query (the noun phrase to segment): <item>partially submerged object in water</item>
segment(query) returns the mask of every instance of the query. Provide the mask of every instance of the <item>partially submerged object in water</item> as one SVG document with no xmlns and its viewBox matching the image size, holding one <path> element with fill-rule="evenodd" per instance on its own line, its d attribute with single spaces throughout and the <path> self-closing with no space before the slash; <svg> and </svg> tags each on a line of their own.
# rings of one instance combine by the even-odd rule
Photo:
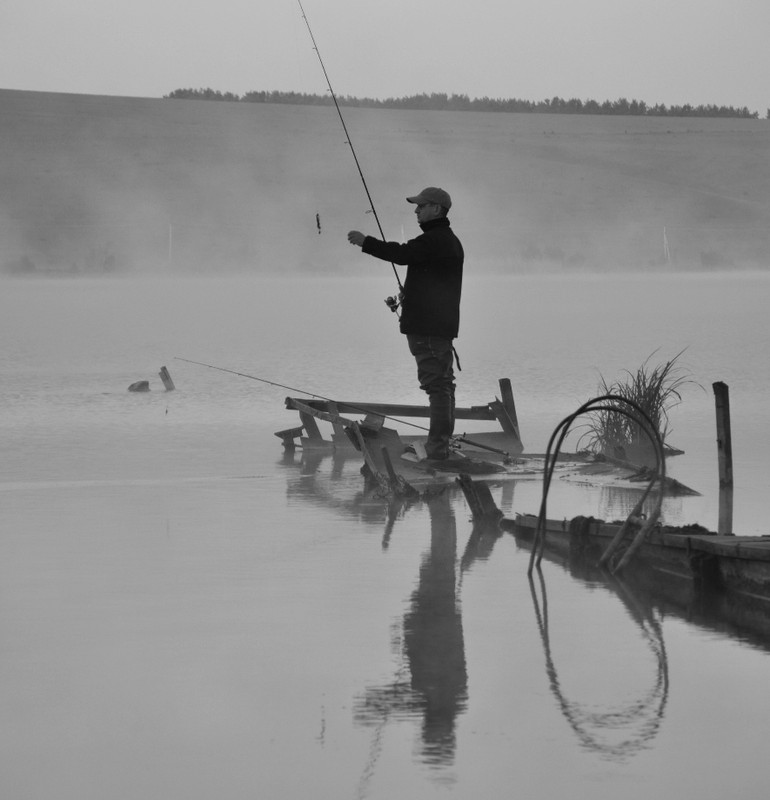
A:
<svg viewBox="0 0 770 800">
<path fill-rule="evenodd" d="M 288 452 L 300 447 L 307 452 L 360 453 L 364 461 L 362 471 L 368 482 L 387 493 L 408 494 L 405 484 L 412 488 L 458 475 L 508 477 L 526 479 L 542 475 L 547 456 L 524 454 L 511 385 L 509 379 L 499 379 L 501 398 L 482 405 L 454 409 L 456 420 L 498 421 L 499 429 L 453 437 L 451 458 L 443 461 L 426 458 L 420 444 L 425 439 L 427 428 L 404 420 L 411 418 L 430 418 L 429 406 L 422 406 L 336 401 L 315 397 L 311 399 L 286 397 L 286 407 L 299 413 L 301 425 L 276 432 Z M 636 488 L 641 467 L 587 452 L 558 455 L 556 473 L 563 479 L 602 485 L 609 483 Z M 421 430 L 419 435 L 406 435 L 384 425 L 387 419 Z M 662 475 L 668 493 L 698 494 Z M 318 421 L 331 424 L 332 432 L 330 438 L 323 437 Z M 644 480 L 649 481 L 651 476 L 645 473 Z"/>
</svg>

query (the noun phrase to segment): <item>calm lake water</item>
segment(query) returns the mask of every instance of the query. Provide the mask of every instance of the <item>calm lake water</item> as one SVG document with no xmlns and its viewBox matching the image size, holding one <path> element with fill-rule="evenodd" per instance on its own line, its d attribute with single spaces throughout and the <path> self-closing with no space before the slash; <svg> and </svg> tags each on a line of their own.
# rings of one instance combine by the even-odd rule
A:
<svg viewBox="0 0 770 800">
<path fill-rule="evenodd" d="M 423 402 L 406 346 L 382 300 L 393 291 L 392 280 L 303 277 L 4 280 L 0 289 L 0 506 L 0 635 L 4 656 L 0 668 L 0 795 L 17 800 L 315 798 L 611 798 L 764 796 L 770 776 L 765 750 L 770 722 L 770 646 L 737 629 L 657 604 L 622 588 L 545 563 L 543 584 L 527 580 L 528 553 L 510 536 L 477 535 L 463 497 L 453 486 L 433 501 L 398 507 L 365 495 L 357 461 L 285 455 L 273 432 L 298 424 L 282 400 L 300 390 L 351 401 Z M 738 534 L 764 534 L 770 453 L 769 276 L 741 275 L 561 276 L 467 279 L 461 327 L 458 405 L 493 400 L 499 377 L 511 377 L 526 450 L 542 451 L 555 424 L 597 392 L 598 382 L 677 355 L 691 379 L 671 417 L 671 442 L 686 452 L 668 465 L 672 474 L 702 495 L 666 501 L 665 520 L 716 527 L 718 486 L 713 381 L 729 384 L 735 466 L 735 529 Z M 552 515 L 618 517 L 634 500 L 625 493 L 557 481 L 548 503 Z M 506 514 L 538 511 L 540 483 L 509 481 L 491 487 Z M 193 359 L 293 387 L 292 391 L 175 359 Z M 167 365 L 178 389 L 164 392 L 157 370 Z M 126 391 L 136 380 L 150 380 L 148 395 Z"/>
</svg>

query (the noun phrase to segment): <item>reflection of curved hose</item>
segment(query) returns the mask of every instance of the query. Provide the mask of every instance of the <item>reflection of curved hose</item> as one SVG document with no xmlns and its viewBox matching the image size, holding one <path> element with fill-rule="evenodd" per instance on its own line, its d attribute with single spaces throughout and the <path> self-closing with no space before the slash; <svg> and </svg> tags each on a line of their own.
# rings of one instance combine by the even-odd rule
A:
<svg viewBox="0 0 770 800">
<path fill-rule="evenodd" d="M 562 689 L 552 652 L 549 631 L 546 587 L 542 572 L 537 569 L 542 596 L 542 612 L 538 600 L 534 579 L 529 575 L 531 593 L 545 658 L 545 664 L 551 690 L 559 705 L 561 712 L 583 745 L 610 758 L 624 758 L 635 754 L 657 735 L 663 719 L 668 697 L 669 681 L 667 656 L 660 623 L 653 615 L 651 610 L 638 601 L 627 587 L 616 579 L 610 579 L 610 584 L 617 592 L 632 618 L 638 625 L 657 663 L 654 684 L 639 700 L 617 711 L 605 712 L 590 712 L 566 698 Z M 635 724 L 639 724 L 639 731 L 616 744 L 599 742 L 598 729 L 629 727 Z"/>
<path fill-rule="evenodd" d="M 542 497 L 535 538 L 529 561 L 528 574 L 531 578 L 533 567 L 537 562 L 538 568 L 542 559 L 545 540 L 546 514 L 547 497 L 554 470 L 561 447 L 575 419 L 583 414 L 599 411 L 619 413 L 635 422 L 652 443 L 656 459 L 656 469 L 632 513 L 622 526 L 602 557 L 602 563 L 607 563 L 619 546 L 633 519 L 639 519 L 645 501 L 656 481 L 660 480 L 661 489 L 655 507 L 627 550 L 621 557 L 615 569 L 622 569 L 626 564 L 648 532 L 657 521 L 661 509 L 665 476 L 665 460 L 662 438 L 646 412 L 635 402 L 619 395 L 607 394 L 585 402 L 578 410 L 561 421 L 550 437 L 545 458 Z"/>
</svg>

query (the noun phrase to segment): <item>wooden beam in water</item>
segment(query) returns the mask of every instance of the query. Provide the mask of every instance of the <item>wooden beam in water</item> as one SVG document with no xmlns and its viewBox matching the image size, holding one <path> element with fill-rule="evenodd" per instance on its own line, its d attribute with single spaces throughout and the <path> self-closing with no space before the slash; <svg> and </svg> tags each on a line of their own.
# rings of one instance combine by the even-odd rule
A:
<svg viewBox="0 0 770 800">
<path fill-rule="evenodd" d="M 419 497 L 419 492 L 402 476 L 397 473 L 393 465 L 390 453 L 386 447 L 381 447 L 381 453 L 388 477 L 389 484 L 394 495 L 398 497 L 411 498 L 415 498 Z"/>
<path fill-rule="evenodd" d="M 519 423 L 510 379 L 506 378 L 500 378 L 499 383 L 502 403 L 509 419 L 515 429 L 517 436 L 519 435 Z"/>
<path fill-rule="evenodd" d="M 368 477 L 369 481 L 386 493 L 390 493 L 391 487 L 387 477 L 380 471 L 371 451 L 370 450 L 363 434 L 359 423 L 353 421 L 348 428 L 352 436 L 357 443 L 364 459 L 364 464 L 366 469 L 365 476 Z"/>
<path fill-rule="evenodd" d="M 351 425 L 353 421 L 349 419 L 343 418 L 340 414 L 327 410 L 320 409 L 310 403 L 298 400 L 294 398 L 286 398 L 288 407 L 288 400 L 290 399 L 294 402 L 291 407 L 299 411 L 301 417 L 306 416 L 313 420 L 313 425 L 316 431 L 318 430 L 317 425 L 314 420 L 317 418 L 330 423 L 344 427 Z M 320 437 L 320 431 L 317 435 Z"/>
<path fill-rule="evenodd" d="M 333 432 L 338 436 L 345 436 L 344 424 L 341 417 L 339 417 L 339 411 L 336 402 L 329 402 L 329 412 L 339 419 L 332 420 Z"/>
<path fill-rule="evenodd" d="M 429 418 L 430 411 L 428 406 L 409 405 L 364 402 L 354 403 L 347 401 L 336 401 L 332 404 L 336 407 L 338 413 L 359 414 L 389 417 L 414 417 Z M 482 420 L 495 420 L 497 417 L 489 404 L 482 406 L 461 407 L 455 409 L 455 417 L 459 419 Z M 327 412 L 331 411 L 331 402 L 315 399 L 301 400 L 291 397 L 287 397 L 285 402 L 288 409 L 298 409 L 298 403 L 308 407 Z"/>
<path fill-rule="evenodd" d="M 499 510 L 492 497 L 488 484 L 484 482 L 474 482 L 468 474 L 460 474 L 456 480 L 462 489 L 471 511 L 474 522 L 480 522 L 487 523 L 492 522 L 497 523 L 504 514 Z"/>
<path fill-rule="evenodd" d="M 514 437 L 523 450 L 519 429 L 517 414 L 510 381 L 509 379 L 500 379 L 499 384 L 501 392 L 502 400 L 496 400 L 489 403 L 489 407 L 498 421 L 504 431 Z"/>
<path fill-rule="evenodd" d="M 304 427 L 300 426 L 298 427 L 291 428 L 276 432 L 275 435 L 281 439 L 286 450 L 294 450 L 296 447 L 296 442 L 295 440 L 300 438 L 304 432 Z"/>
</svg>

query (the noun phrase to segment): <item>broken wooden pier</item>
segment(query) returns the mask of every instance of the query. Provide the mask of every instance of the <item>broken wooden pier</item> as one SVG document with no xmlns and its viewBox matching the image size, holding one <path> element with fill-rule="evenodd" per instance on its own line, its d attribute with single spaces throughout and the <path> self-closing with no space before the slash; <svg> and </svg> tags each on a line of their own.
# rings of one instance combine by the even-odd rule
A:
<svg viewBox="0 0 770 800">
<path fill-rule="evenodd" d="M 439 473 L 465 472 L 477 474 L 490 474 L 504 469 L 501 465 L 523 451 L 514 399 L 510 379 L 499 379 L 500 397 L 481 405 L 455 408 L 455 421 L 497 422 L 497 429 L 454 436 L 457 457 L 445 465 L 420 457 L 422 443 L 427 436 L 428 427 L 411 421 L 417 419 L 428 420 L 431 414 L 428 406 L 365 402 L 333 401 L 329 399 L 286 397 L 286 408 L 298 412 L 301 425 L 276 432 L 287 451 L 299 447 L 309 452 L 359 451 L 364 461 L 362 471 L 367 481 L 388 494 L 407 495 L 417 492 L 412 482 L 434 477 Z M 407 434 L 386 426 L 386 421 L 413 429 L 415 433 Z M 331 429 L 326 437 L 322 432 L 321 422 Z M 414 451 L 411 459 L 406 451 L 411 444 Z"/>
<path fill-rule="evenodd" d="M 350 432 L 355 421 L 366 435 L 375 434 L 385 439 L 396 437 L 405 445 L 426 438 L 427 428 L 404 420 L 429 419 L 430 413 L 428 406 L 365 402 L 332 401 L 326 399 L 286 397 L 286 408 L 298 412 L 301 425 L 276 432 L 287 450 L 300 446 L 306 449 L 358 448 Z M 497 422 L 500 429 L 472 434 L 467 444 L 470 449 L 491 452 L 490 448 L 513 455 L 521 453 L 523 449 L 510 379 L 499 379 L 500 397 L 482 405 L 455 408 L 456 421 L 468 420 Z M 398 433 L 385 427 L 386 421 L 402 422 L 420 432 L 411 435 Z M 318 422 L 324 422 L 331 426 L 331 434 L 325 439 Z"/>
</svg>

